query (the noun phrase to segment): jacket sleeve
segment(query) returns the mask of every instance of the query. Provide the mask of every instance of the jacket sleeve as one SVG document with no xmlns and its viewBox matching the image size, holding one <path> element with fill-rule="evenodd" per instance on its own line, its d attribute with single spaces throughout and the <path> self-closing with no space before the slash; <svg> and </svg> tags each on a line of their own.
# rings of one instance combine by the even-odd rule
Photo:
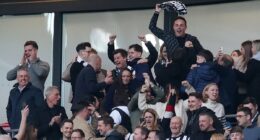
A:
<svg viewBox="0 0 260 140">
<path fill-rule="evenodd" d="M 149 26 L 150 31 L 156 36 L 161 39 L 164 40 L 164 31 L 161 29 L 157 27 L 157 23 L 159 15 L 158 11 L 157 13 L 156 11 L 153 15 L 151 20 Z"/>
<path fill-rule="evenodd" d="M 31 69 L 38 75 L 36 76 L 43 77 L 47 78 L 47 77 L 49 73 L 50 69 L 50 68 L 49 64 L 46 62 L 41 61 L 37 63 L 32 63 L 30 67 L 30 69 Z"/>
<path fill-rule="evenodd" d="M 17 75 L 17 70 L 21 67 L 17 65 L 17 66 L 9 71 L 8 72 L 6 77 L 8 81 L 10 81 L 15 80 Z"/>
<path fill-rule="evenodd" d="M 148 108 L 151 108 L 156 110 L 156 105 L 151 104 L 147 104 L 146 102 L 146 98 L 144 93 L 139 93 L 138 102 L 138 107 L 140 110 L 144 110 Z"/>
<path fill-rule="evenodd" d="M 106 83 L 105 82 L 97 83 L 96 78 L 96 73 L 93 71 L 89 72 L 91 71 L 86 71 L 84 77 L 85 75 L 85 79 L 90 79 L 84 84 L 88 85 L 88 89 L 89 93 L 92 93 L 93 95 L 100 90 L 106 87 Z"/>
<path fill-rule="evenodd" d="M 7 113 L 6 111 L 7 115 L 7 119 L 10 124 L 11 119 L 12 109 L 12 105 L 11 100 L 9 95 L 8 103 L 6 109 Z M 10 95 L 11 95 L 11 94 L 10 93 Z"/>
<path fill-rule="evenodd" d="M 150 53 L 148 57 L 147 56 L 149 68 L 151 69 L 157 60 L 158 56 L 158 53 L 156 49 L 150 41 L 149 41 L 146 43 L 145 44 L 148 49 L 149 53 Z"/>
<path fill-rule="evenodd" d="M 70 70 L 72 65 L 74 62 L 70 62 L 67 66 L 65 70 L 63 71 L 62 76 L 62 80 L 66 82 L 71 82 Z"/>
<path fill-rule="evenodd" d="M 114 42 L 113 44 L 108 43 L 108 50 L 107 51 L 108 57 L 110 60 L 111 61 L 114 63 L 114 58 L 113 54 L 115 50 Z"/>
<path fill-rule="evenodd" d="M 137 110 L 135 109 L 139 107 L 137 106 L 138 104 L 138 96 L 139 92 L 138 92 L 133 95 L 135 96 L 133 96 L 128 104 L 128 108 L 131 113 L 132 111 Z"/>
</svg>

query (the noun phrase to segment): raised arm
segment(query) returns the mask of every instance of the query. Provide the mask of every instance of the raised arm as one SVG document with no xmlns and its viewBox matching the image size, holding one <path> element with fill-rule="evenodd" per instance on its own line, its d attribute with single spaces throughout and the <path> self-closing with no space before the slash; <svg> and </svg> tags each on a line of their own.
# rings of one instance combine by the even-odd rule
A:
<svg viewBox="0 0 260 140">
<path fill-rule="evenodd" d="M 155 11 L 151 19 L 149 26 L 150 31 L 156 36 L 161 39 L 165 38 L 164 37 L 164 31 L 161 29 L 157 27 L 157 23 L 159 15 L 160 10 L 161 12 L 161 7 L 160 9 L 159 4 L 156 4 Z"/>
<path fill-rule="evenodd" d="M 110 35 L 109 38 L 108 48 L 107 53 L 108 53 L 108 57 L 114 64 L 114 59 L 113 54 L 115 50 L 114 41 L 116 39 L 116 35 Z"/>
<path fill-rule="evenodd" d="M 18 132 L 14 137 L 18 140 L 22 140 L 22 138 L 25 133 L 26 127 L 26 123 L 29 112 L 29 109 L 28 104 L 21 112 L 21 117 L 22 115 L 21 120 L 20 126 Z"/>
</svg>

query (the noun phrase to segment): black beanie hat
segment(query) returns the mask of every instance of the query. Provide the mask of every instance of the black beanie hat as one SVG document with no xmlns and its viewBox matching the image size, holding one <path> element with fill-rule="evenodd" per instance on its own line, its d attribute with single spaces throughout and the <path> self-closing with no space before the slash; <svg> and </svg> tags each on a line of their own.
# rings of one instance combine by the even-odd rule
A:
<svg viewBox="0 0 260 140">
<path fill-rule="evenodd" d="M 201 51 L 196 55 L 203 56 L 206 60 L 206 62 L 213 62 L 213 57 L 214 59 L 213 53 L 212 55 L 211 51 L 207 50 L 203 50 Z"/>
</svg>

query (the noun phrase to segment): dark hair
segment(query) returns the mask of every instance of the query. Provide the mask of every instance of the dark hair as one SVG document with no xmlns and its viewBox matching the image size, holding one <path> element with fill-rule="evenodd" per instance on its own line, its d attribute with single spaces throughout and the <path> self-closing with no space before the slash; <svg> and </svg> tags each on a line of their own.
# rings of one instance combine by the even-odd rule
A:
<svg viewBox="0 0 260 140">
<path fill-rule="evenodd" d="M 204 99 L 203 98 L 202 94 L 200 93 L 191 93 L 187 96 L 190 97 L 192 96 L 200 100 Z"/>
<path fill-rule="evenodd" d="M 205 58 L 206 62 L 213 62 L 213 59 L 214 57 L 211 51 L 204 49 L 206 50 L 201 50 L 197 55 L 201 56 Z"/>
<path fill-rule="evenodd" d="M 250 103 L 254 105 L 252 106 L 257 106 L 257 103 L 255 98 L 253 97 L 247 97 L 243 102 L 242 104 L 249 104 Z"/>
<path fill-rule="evenodd" d="M 129 46 L 129 49 L 132 49 L 133 47 L 134 51 L 138 52 L 143 53 L 143 49 L 142 46 L 141 46 L 138 44 L 133 44 Z"/>
<path fill-rule="evenodd" d="M 103 121 L 106 126 L 108 125 L 112 128 L 113 128 L 114 122 L 113 118 L 107 115 L 101 117 L 97 120 L 99 121 Z"/>
<path fill-rule="evenodd" d="M 31 41 L 26 41 L 24 45 L 24 47 L 30 45 L 32 45 L 32 47 L 38 50 L 38 45 L 35 41 L 29 40 Z"/>
<path fill-rule="evenodd" d="M 184 21 L 185 25 L 186 26 L 187 26 L 187 22 L 185 18 L 181 16 L 177 16 L 174 20 L 173 22 L 177 21 L 175 20 L 179 20 L 179 19 Z"/>
<path fill-rule="evenodd" d="M 80 129 L 74 129 L 72 132 L 72 133 L 75 132 L 79 133 L 81 137 L 81 138 L 85 138 L 85 136 L 84 132 Z"/>
<path fill-rule="evenodd" d="M 156 136 L 158 140 L 165 140 L 165 138 L 164 133 L 159 131 L 160 130 L 152 130 L 148 133 L 154 132 L 155 134 L 155 138 Z"/>
<path fill-rule="evenodd" d="M 236 52 L 238 55 L 239 57 L 241 54 L 240 50 L 236 49 L 237 50 L 233 50 L 231 54 L 234 52 Z"/>
<path fill-rule="evenodd" d="M 66 119 L 62 121 L 60 125 L 60 127 L 63 127 L 65 123 L 71 123 L 73 126 L 73 121 L 69 119 Z"/>
<path fill-rule="evenodd" d="M 118 53 L 121 54 L 122 57 L 125 58 L 127 57 L 127 51 L 123 49 L 116 49 L 113 53 L 113 55 L 118 54 Z"/>
<path fill-rule="evenodd" d="M 90 106 L 90 105 L 89 101 L 83 100 L 81 101 L 79 101 L 75 106 L 74 111 L 78 113 L 78 112 L 82 111 L 85 107 Z"/>
<path fill-rule="evenodd" d="M 235 133 L 239 133 L 243 134 L 243 130 L 242 127 L 238 126 L 235 126 L 231 129 L 230 134 Z"/>
<path fill-rule="evenodd" d="M 144 135 L 145 135 L 145 139 L 146 139 L 149 133 L 149 131 L 146 127 L 140 126 L 138 126 L 134 129 L 140 129 L 141 130 L 141 134 Z"/>
<path fill-rule="evenodd" d="M 243 60 L 242 67 L 245 68 L 246 68 L 247 64 L 252 56 L 253 55 L 251 50 L 252 48 L 252 41 L 248 40 L 246 41 L 244 41 L 241 45 L 243 49 L 244 47 L 245 53 L 245 54 L 241 56 L 243 56 Z"/>
<path fill-rule="evenodd" d="M 81 50 L 83 50 L 87 47 L 91 48 L 91 44 L 88 42 L 83 42 L 79 44 L 78 44 L 76 48 L 76 51 L 79 52 Z"/>
<path fill-rule="evenodd" d="M 201 116 L 207 116 L 211 118 L 213 121 L 214 116 L 213 112 L 202 112 L 198 115 Z"/>
<path fill-rule="evenodd" d="M 242 107 L 238 109 L 237 112 L 244 112 L 245 115 L 249 115 L 250 117 L 251 118 L 252 118 L 252 114 L 250 109 L 247 107 Z"/>
</svg>

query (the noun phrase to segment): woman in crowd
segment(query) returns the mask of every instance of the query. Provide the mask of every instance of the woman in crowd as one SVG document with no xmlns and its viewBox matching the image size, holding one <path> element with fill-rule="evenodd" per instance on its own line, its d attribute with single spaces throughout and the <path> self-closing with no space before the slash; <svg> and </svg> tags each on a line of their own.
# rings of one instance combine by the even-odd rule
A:
<svg viewBox="0 0 260 140">
<path fill-rule="evenodd" d="M 259 97 L 260 85 L 259 87 L 260 83 L 260 39 L 258 40 L 254 40 L 252 44 L 252 51 L 253 55 L 252 59 L 249 60 L 247 64 L 247 68 L 245 72 L 245 73 L 240 72 L 242 71 L 235 70 L 236 74 L 237 75 L 239 80 L 244 81 L 246 84 L 247 82 L 247 91 L 248 95 L 254 97 L 256 100 L 258 105 L 260 105 L 260 95 Z"/>
<path fill-rule="evenodd" d="M 211 83 L 207 85 L 206 86 L 204 89 L 202 94 L 203 96 L 204 103 L 201 105 L 204 106 L 210 109 L 215 112 L 215 114 L 221 122 L 223 126 L 223 128 L 227 128 L 227 125 L 225 116 L 225 112 L 224 108 L 222 104 L 218 102 L 219 98 L 219 89 L 217 85 L 218 84 L 212 83 Z"/>
<path fill-rule="evenodd" d="M 105 108 L 108 113 L 110 113 L 112 108 L 116 106 L 117 106 L 119 100 L 117 99 L 121 99 L 125 101 L 124 102 L 128 103 L 131 99 L 132 96 L 135 92 L 135 90 L 131 88 L 132 72 L 127 68 L 123 70 L 121 75 L 118 81 L 115 81 L 111 87 L 110 87 L 108 92 L 105 97 Z"/>
<path fill-rule="evenodd" d="M 145 127 L 149 130 L 151 131 L 152 130 L 159 130 L 161 129 L 159 124 L 158 119 L 159 119 L 157 113 L 154 109 L 149 108 L 145 110 L 144 110 L 142 118 L 143 118 L 143 121 L 141 122 L 141 126 Z"/>
</svg>

